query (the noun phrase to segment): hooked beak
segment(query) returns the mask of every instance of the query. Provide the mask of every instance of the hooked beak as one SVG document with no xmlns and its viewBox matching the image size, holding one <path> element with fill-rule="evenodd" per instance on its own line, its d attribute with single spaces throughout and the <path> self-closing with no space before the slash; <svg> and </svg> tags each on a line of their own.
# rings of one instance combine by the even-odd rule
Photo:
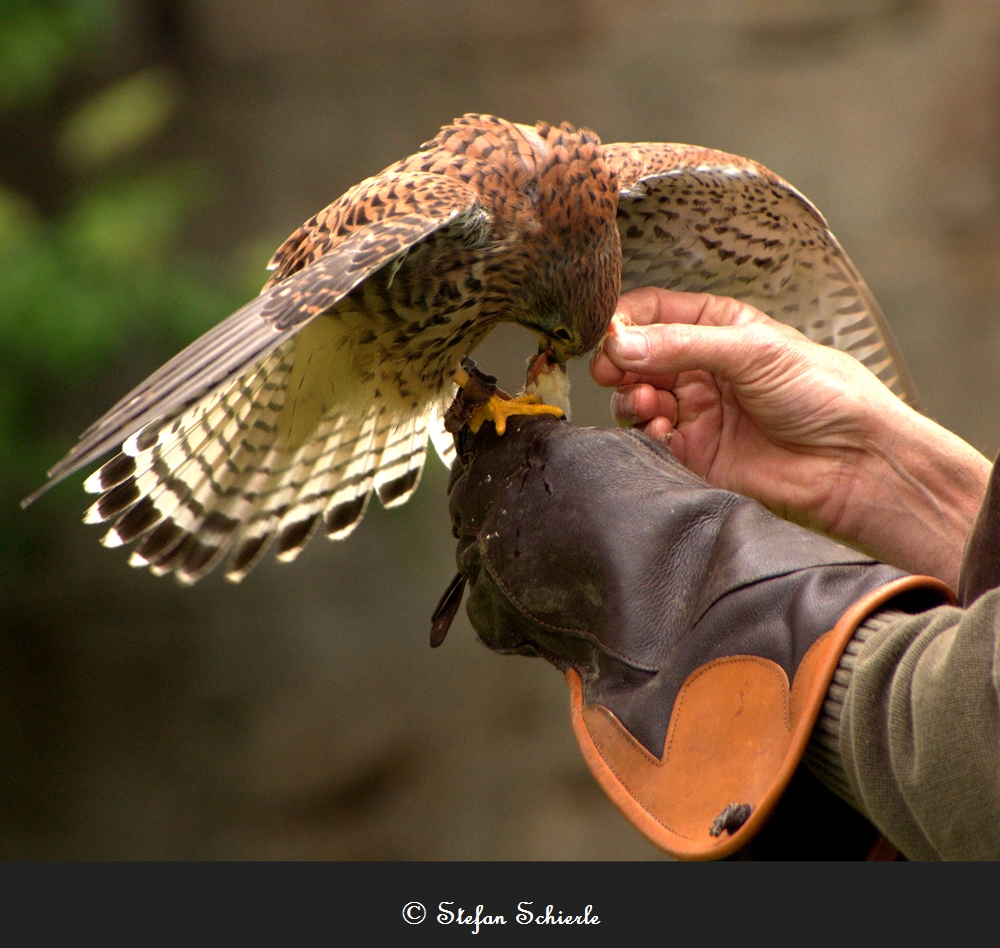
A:
<svg viewBox="0 0 1000 948">
<path fill-rule="evenodd" d="M 563 351 L 559 343 L 548 337 L 542 337 L 539 344 L 538 355 L 545 355 L 550 363 L 554 364 L 563 365 L 567 362 L 570 356 Z"/>
</svg>

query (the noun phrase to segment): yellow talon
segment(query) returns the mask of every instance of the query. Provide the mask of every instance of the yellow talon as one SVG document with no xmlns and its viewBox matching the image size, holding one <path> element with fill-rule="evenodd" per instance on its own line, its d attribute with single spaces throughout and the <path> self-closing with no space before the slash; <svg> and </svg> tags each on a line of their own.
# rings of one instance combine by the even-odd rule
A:
<svg viewBox="0 0 1000 948">
<path fill-rule="evenodd" d="M 476 433 L 485 421 L 493 420 L 498 435 L 504 435 L 508 417 L 516 415 L 539 415 L 548 414 L 557 417 L 564 417 L 564 411 L 556 406 L 541 403 L 537 395 L 524 395 L 509 399 L 493 395 L 486 404 L 480 406 L 475 409 L 468 423 L 472 432 Z"/>
</svg>

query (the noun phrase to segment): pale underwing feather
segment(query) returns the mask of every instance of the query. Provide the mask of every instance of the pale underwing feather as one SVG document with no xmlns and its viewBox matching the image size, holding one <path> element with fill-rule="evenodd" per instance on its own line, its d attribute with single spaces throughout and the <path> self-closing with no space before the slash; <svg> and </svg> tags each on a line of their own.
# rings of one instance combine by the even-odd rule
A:
<svg viewBox="0 0 1000 948">
<path fill-rule="evenodd" d="M 113 546 L 136 542 L 130 562 L 161 575 L 172 571 L 182 583 L 194 582 L 227 557 L 227 577 L 238 582 L 277 539 L 279 558 L 294 559 L 322 521 L 332 539 L 347 536 L 361 520 L 374 487 L 389 506 L 404 502 L 417 486 L 425 457 L 430 408 L 417 409 L 412 418 L 395 418 L 378 396 L 361 415 L 334 405 L 289 434 L 283 412 L 294 367 L 296 334 L 381 267 L 399 261 L 408 249 L 451 223 L 478 233 L 483 225 L 474 192 L 463 183 L 434 175 L 410 174 L 406 182 L 406 209 L 348 234 L 314 261 L 308 261 L 184 350 L 129 394 L 84 433 L 79 443 L 50 473 L 50 486 L 118 444 L 124 449 L 87 479 L 86 488 L 102 495 L 87 513 L 88 522 L 113 521 L 104 542 Z"/>
<path fill-rule="evenodd" d="M 649 143 L 622 143 L 605 147 L 610 162 L 619 170 L 621 191 L 618 218 L 623 253 L 622 292 L 644 286 L 727 295 L 746 302 L 820 343 L 846 351 L 864 364 L 901 398 L 916 404 L 916 390 L 878 304 L 818 210 L 792 186 L 762 166 L 738 156 L 684 145 Z"/>
<path fill-rule="evenodd" d="M 410 174 L 407 179 L 414 189 L 405 212 L 373 223 L 348 234 L 326 254 L 284 280 L 266 288 L 262 294 L 199 338 L 129 393 L 81 435 L 80 441 L 49 473 L 49 482 L 22 502 L 25 507 L 53 485 L 120 444 L 137 431 L 152 423 L 162 423 L 242 374 L 320 314 L 327 311 L 374 272 L 396 259 L 401 253 L 452 222 L 469 219 L 471 227 L 482 213 L 473 191 L 462 183 L 436 175 Z M 426 191 L 427 199 L 421 202 L 421 187 Z"/>
</svg>

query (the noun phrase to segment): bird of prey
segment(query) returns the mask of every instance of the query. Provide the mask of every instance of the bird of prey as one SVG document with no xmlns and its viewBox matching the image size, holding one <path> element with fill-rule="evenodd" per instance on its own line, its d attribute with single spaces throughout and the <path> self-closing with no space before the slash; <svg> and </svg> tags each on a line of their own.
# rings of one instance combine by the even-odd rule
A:
<svg viewBox="0 0 1000 948">
<path fill-rule="evenodd" d="M 280 560 L 292 560 L 321 525 L 330 538 L 343 538 L 360 522 L 373 489 L 386 507 L 404 502 L 417 487 L 429 437 L 446 460 L 454 448 L 441 423 L 462 361 L 500 321 L 517 322 L 539 336 L 540 347 L 557 365 L 596 346 L 607 329 L 620 292 L 644 285 L 732 295 L 822 342 L 855 355 L 899 396 L 912 399 L 913 389 L 876 302 L 816 208 L 783 179 L 751 160 L 699 147 L 657 143 L 603 145 L 595 133 L 563 124 L 520 125 L 490 115 L 468 114 L 445 126 L 416 152 L 358 184 L 302 225 L 280 246 L 269 263 L 273 273 L 260 295 L 182 351 L 108 411 L 51 471 L 48 487 L 114 448 L 120 451 L 85 481 L 87 490 L 101 494 L 84 519 L 110 523 L 104 545 L 136 544 L 130 562 L 191 584 L 224 560 L 227 578 L 240 581 L 273 543 Z"/>
</svg>

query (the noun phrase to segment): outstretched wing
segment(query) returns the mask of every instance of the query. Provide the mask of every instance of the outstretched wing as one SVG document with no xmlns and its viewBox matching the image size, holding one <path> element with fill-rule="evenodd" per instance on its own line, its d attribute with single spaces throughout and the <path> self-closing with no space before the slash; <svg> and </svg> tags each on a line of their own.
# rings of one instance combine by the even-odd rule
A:
<svg viewBox="0 0 1000 948">
<path fill-rule="evenodd" d="M 49 482 L 23 502 L 24 507 L 54 485 L 123 442 L 142 427 L 165 422 L 255 366 L 318 315 L 327 311 L 369 276 L 442 227 L 483 216 L 474 191 L 459 181 L 427 173 L 367 179 L 290 237 L 271 261 L 285 279 L 269 281 L 262 294 L 188 346 L 122 399 L 82 434 L 78 444 L 48 472 Z M 372 209 L 372 193 L 387 195 Z"/>
<path fill-rule="evenodd" d="M 731 296 L 749 303 L 815 341 L 847 352 L 863 363 L 896 394 L 913 405 L 917 400 L 914 386 L 877 301 L 815 207 L 786 181 L 756 162 L 718 151 L 680 144 L 621 143 L 604 146 L 605 159 L 620 177 L 618 220 L 623 255 L 622 292 L 644 285 Z"/>
<path fill-rule="evenodd" d="M 281 559 L 293 559 L 321 524 L 332 538 L 345 537 L 361 519 L 373 489 L 387 507 L 406 501 L 416 487 L 424 461 L 429 426 L 437 422 L 437 405 L 417 406 L 410 417 L 401 418 L 378 399 L 368 407 L 327 405 L 300 437 L 282 435 L 283 411 L 301 390 L 303 368 L 296 363 L 297 346 L 309 336 L 306 352 L 329 330 L 319 322 L 303 336 L 297 335 L 377 270 L 395 265 L 413 246 L 439 232 L 460 238 L 481 231 L 486 213 L 470 187 L 441 175 L 386 175 L 364 182 L 291 236 L 275 257 L 277 275 L 257 298 L 191 345 L 129 394 L 83 435 L 78 446 L 52 470 L 50 486 L 118 444 L 123 450 L 87 479 L 86 488 L 103 496 L 87 511 L 86 522 L 109 522 L 105 545 L 137 543 L 130 562 L 159 574 L 173 571 L 182 582 L 194 582 L 228 555 L 227 577 L 239 581 L 273 542 Z"/>
</svg>

